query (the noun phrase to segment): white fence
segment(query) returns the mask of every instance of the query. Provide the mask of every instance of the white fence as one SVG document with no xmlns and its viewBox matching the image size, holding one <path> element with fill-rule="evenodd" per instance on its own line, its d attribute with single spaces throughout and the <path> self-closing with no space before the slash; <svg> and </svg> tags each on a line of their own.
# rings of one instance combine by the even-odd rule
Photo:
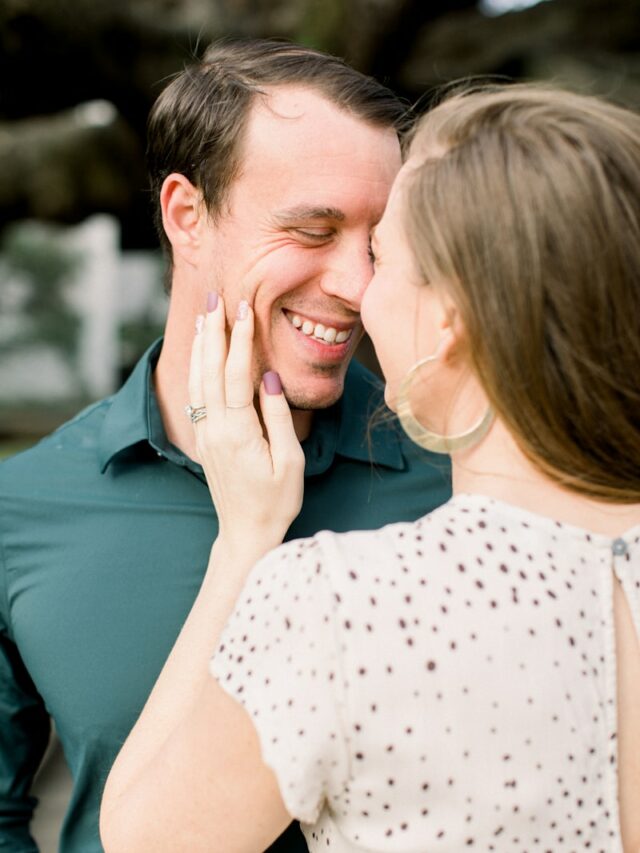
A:
<svg viewBox="0 0 640 853">
<path fill-rule="evenodd" d="M 150 334 L 162 327 L 167 305 L 162 286 L 162 266 L 158 252 L 122 252 L 119 247 L 119 230 L 116 220 L 107 215 L 97 215 L 74 227 L 60 229 L 38 223 L 21 223 L 14 235 L 21 247 L 20 262 L 12 265 L 11 252 L 0 255 L 0 403 L 31 401 L 53 402 L 83 397 L 96 399 L 113 392 L 119 384 L 122 367 L 130 355 L 131 342 L 123 339 L 123 328 L 148 329 Z M 56 280 L 51 268 L 63 258 L 71 258 L 64 282 Z M 54 294 L 57 298 L 48 315 L 39 311 L 45 299 L 52 303 Z M 39 324 L 46 324 L 46 333 L 39 336 Z M 47 265 L 46 252 L 51 252 L 51 265 Z M 46 292 L 55 286 L 56 293 Z"/>
</svg>

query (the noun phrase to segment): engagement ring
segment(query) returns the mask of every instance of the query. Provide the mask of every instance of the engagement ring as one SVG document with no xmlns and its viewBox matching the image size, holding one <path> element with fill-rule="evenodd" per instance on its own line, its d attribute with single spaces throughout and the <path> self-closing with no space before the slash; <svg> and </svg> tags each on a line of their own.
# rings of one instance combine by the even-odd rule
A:
<svg viewBox="0 0 640 853">
<path fill-rule="evenodd" d="M 196 423 L 207 416 L 206 406 L 199 406 L 195 407 L 190 405 L 185 406 L 185 411 L 192 423 Z"/>
</svg>

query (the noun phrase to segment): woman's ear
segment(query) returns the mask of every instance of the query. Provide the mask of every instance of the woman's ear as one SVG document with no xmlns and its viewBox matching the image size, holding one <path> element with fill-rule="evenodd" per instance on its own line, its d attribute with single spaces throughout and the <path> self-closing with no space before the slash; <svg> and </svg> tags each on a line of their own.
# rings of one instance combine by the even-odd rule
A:
<svg viewBox="0 0 640 853">
<path fill-rule="evenodd" d="M 441 335 L 437 350 L 439 359 L 445 364 L 453 365 L 463 352 L 465 348 L 466 337 L 464 327 L 459 313 L 455 308 L 450 306 L 441 324 Z"/>
<path fill-rule="evenodd" d="M 163 227 L 172 246 L 174 259 L 178 256 L 191 265 L 196 265 L 198 257 L 198 251 L 201 245 L 201 228 L 203 214 L 205 210 L 201 192 L 181 173 L 172 173 L 164 181 L 160 193 Z"/>
</svg>

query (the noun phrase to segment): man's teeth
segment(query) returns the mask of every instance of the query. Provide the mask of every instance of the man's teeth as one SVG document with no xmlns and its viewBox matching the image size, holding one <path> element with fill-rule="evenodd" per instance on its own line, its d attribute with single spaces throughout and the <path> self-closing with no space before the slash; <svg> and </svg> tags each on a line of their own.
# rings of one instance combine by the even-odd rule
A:
<svg viewBox="0 0 640 853">
<path fill-rule="evenodd" d="M 319 323 L 315 324 L 311 321 L 294 314 L 290 317 L 292 324 L 304 334 L 315 338 L 329 344 L 336 343 L 344 343 L 351 335 L 352 329 L 339 331 L 332 327 L 327 327 Z"/>
</svg>

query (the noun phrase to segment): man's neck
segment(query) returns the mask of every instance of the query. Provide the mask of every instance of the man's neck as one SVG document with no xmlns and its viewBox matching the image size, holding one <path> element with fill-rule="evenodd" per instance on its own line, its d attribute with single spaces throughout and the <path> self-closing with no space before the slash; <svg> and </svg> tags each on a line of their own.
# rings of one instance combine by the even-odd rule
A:
<svg viewBox="0 0 640 853">
<path fill-rule="evenodd" d="M 185 408 L 190 402 L 188 390 L 188 384 L 190 357 L 190 344 L 172 333 L 171 325 L 167 324 L 162 349 L 153 376 L 154 387 L 165 432 L 169 442 L 181 450 L 184 454 L 193 459 L 197 458 L 193 428 L 186 415 Z"/>
<path fill-rule="evenodd" d="M 294 428 L 297 437 L 300 442 L 304 441 L 310 434 L 313 420 L 313 411 L 292 410 L 292 416 Z"/>
</svg>

